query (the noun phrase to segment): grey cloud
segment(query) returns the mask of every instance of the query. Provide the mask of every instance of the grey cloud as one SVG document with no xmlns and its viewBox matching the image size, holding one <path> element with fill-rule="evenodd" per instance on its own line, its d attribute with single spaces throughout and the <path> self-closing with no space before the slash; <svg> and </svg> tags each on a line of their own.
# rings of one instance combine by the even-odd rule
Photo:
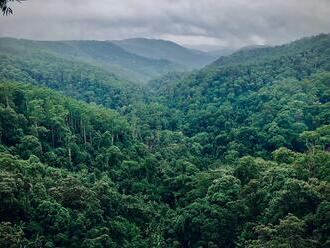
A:
<svg viewBox="0 0 330 248">
<path fill-rule="evenodd" d="M 96 1 L 84 0 L 29 0 L 21 4 L 14 6 L 14 15 L 9 17 L 1 17 L 0 36 L 11 36 L 24 38 L 56 40 L 67 39 L 90 39 L 107 40 L 134 37 L 167 38 L 180 43 L 191 44 L 199 44 L 204 43 L 208 44 L 235 47 L 254 44 L 280 44 L 304 36 L 325 32 L 330 32 L 330 0 L 205 0 L 201 1 L 191 0 L 100 0 Z"/>
</svg>

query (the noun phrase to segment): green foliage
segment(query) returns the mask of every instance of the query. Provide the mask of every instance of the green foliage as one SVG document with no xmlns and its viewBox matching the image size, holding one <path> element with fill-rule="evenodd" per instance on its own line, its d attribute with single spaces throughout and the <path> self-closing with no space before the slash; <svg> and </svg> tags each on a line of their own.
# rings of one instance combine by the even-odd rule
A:
<svg viewBox="0 0 330 248">
<path fill-rule="evenodd" d="M 230 56 L 221 58 L 216 62 L 200 71 L 167 81 L 166 77 L 162 85 L 156 81 L 149 84 L 151 102 L 149 106 L 153 109 L 153 102 L 162 103 L 165 107 L 158 107 L 159 111 L 158 116 L 164 113 L 164 119 L 156 118 L 159 123 L 171 120 L 171 125 L 162 125 L 165 129 L 180 130 L 189 137 L 199 136 L 203 134 L 205 138 L 204 153 L 232 162 L 239 157 L 250 155 L 268 158 L 269 153 L 280 147 L 301 151 L 308 145 L 300 136 L 304 131 L 313 131 L 318 127 L 329 124 L 329 74 L 330 64 L 329 35 L 320 35 L 314 37 L 303 39 L 287 45 L 273 48 L 263 48 L 237 52 Z M 143 117 L 143 122 L 148 124 L 152 121 Z M 172 119 L 167 117 L 168 113 L 172 113 Z"/>
<path fill-rule="evenodd" d="M 136 82 L 142 83 L 152 78 L 160 76 L 165 73 L 177 70 L 185 70 L 185 67 L 174 62 L 158 57 L 154 58 L 142 56 L 124 49 L 110 41 L 43 41 L 21 40 L 10 38 L 0 38 L 0 54 L 10 68 L 10 77 L 25 76 L 37 76 L 41 78 L 51 76 L 54 80 L 54 75 L 48 74 L 57 74 L 61 79 L 55 81 L 68 81 L 71 74 L 74 79 L 69 83 L 74 84 L 85 79 L 86 76 L 89 81 L 98 81 L 98 83 L 103 83 L 109 81 L 110 85 L 114 82 L 118 81 L 119 76 L 123 81 L 130 80 Z M 34 65 L 35 69 L 31 71 L 27 70 L 31 61 Z M 63 66 L 63 72 L 57 70 Z M 83 71 L 90 70 L 89 74 Z M 42 70 L 35 70 L 38 68 L 42 68 Z M 11 58 L 4 58 L 8 56 Z"/>
<path fill-rule="evenodd" d="M 200 71 L 185 76 L 171 75 L 153 82 L 142 97 L 127 84 L 122 84 L 103 69 L 92 67 L 81 62 L 75 64 L 64 58 L 50 56 L 31 47 L 25 50 L 31 52 L 26 57 L 1 55 L 0 112 L 0 247 L 219 247 L 327 247 L 329 243 L 329 192 L 330 187 L 329 90 L 329 35 L 322 35 L 283 46 L 242 51 L 223 59 Z M 89 103 L 80 102 L 40 86 L 46 86 Z M 26 84 L 6 82 L 19 80 Z"/>
<path fill-rule="evenodd" d="M 314 240 L 306 238 L 307 231 L 307 227 L 306 223 L 290 213 L 285 219 L 281 220 L 279 224 L 274 226 L 270 224 L 266 226 L 262 225 L 256 227 L 255 229 L 257 233 L 260 238 L 248 243 L 247 247 L 255 248 L 260 247 L 318 247 L 318 244 Z"/>
</svg>

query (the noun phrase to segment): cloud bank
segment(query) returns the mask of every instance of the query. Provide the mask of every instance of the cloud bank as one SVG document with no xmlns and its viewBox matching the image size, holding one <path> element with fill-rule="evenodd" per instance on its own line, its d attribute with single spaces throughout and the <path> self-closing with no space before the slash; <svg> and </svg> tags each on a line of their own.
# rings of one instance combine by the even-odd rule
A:
<svg viewBox="0 0 330 248">
<path fill-rule="evenodd" d="M 218 45 L 224 47 L 237 47 L 255 44 L 279 44 L 305 36 L 321 33 L 330 33 L 330 0 L 204 0 L 200 1 L 190 0 L 102 0 L 95 1 L 87 0 L 29 0 L 23 3 L 13 5 L 14 15 L 8 17 L 0 16 L 0 36 L 7 36 L 43 40 L 93 39 L 98 40 L 104 40 L 121 39 L 135 37 L 143 37 L 167 39 L 183 44 L 197 45 L 201 44 Z"/>
</svg>

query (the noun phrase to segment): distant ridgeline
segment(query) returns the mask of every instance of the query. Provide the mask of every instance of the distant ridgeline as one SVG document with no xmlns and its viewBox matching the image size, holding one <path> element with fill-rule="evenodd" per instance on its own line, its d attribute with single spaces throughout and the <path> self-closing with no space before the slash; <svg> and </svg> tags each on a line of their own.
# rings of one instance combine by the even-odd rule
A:
<svg viewBox="0 0 330 248">
<path fill-rule="evenodd" d="M 19 58 L 21 62 L 31 63 L 30 62 L 46 64 L 51 63 L 60 59 L 62 63 L 82 63 L 102 68 L 103 70 L 116 75 L 121 78 L 135 82 L 140 83 L 172 71 L 182 71 L 200 68 L 210 63 L 216 59 L 214 56 L 200 51 L 188 49 L 172 42 L 159 40 L 137 39 L 114 41 L 43 41 L 21 40 L 10 38 L 0 38 L 0 55 L 7 55 L 15 60 Z"/>
<path fill-rule="evenodd" d="M 181 50 L 174 55 L 165 50 L 176 45 L 162 41 L 138 39 L 109 42 L 86 41 L 42 42 L 0 38 L 0 247 L 197 247 L 246 247 L 251 248 L 274 247 L 329 247 L 330 181 L 330 35 L 323 34 L 280 46 L 241 50 L 229 56 L 222 57 L 204 68 L 191 73 L 174 72 L 177 64 L 198 55 Z M 133 75 L 148 75 L 143 80 L 156 77 L 145 85 L 137 84 L 125 79 L 126 73 Z M 200 53 L 200 64 L 188 65 L 189 69 L 202 66 L 209 59 Z"/>
</svg>

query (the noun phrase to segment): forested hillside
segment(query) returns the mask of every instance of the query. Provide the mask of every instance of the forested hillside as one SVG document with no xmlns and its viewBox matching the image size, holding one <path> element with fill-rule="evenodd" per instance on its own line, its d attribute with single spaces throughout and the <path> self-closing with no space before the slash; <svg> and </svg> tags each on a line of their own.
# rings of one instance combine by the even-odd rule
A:
<svg viewBox="0 0 330 248">
<path fill-rule="evenodd" d="M 176 111 L 170 123 L 165 128 L 182 130 L 186 135 L 199 137 L 208 147 L 208 153 L 222 157 L 232 152 L 240 156 L 250 154 L 255 154 L 259 156 L 282 146 L 299 150 L 301 146 L 297 140 L 298 134 L 306 130 L 313 130 L 317 127 L 329 121 L 328 98 L 324 96 L 329 93 L 329 74 L 323 72 L 330 71 L 330 35 L 320 35 L 315 37 L 303 39 L 290 44 L 273 48 L 261 48 L 238 52 L 228 57 L 224 57 L 202 70 L 192 74 L 177 77 L 173 80 L 153 81 L 150 86 L 155 98 L 154 102 L 160 102 L 170 111 Z M 313 115 L 306 114 L 313 109 Z"/>
<path fill-rule="evenodd" d="M 133 83 L 122 79 L 100 67 L 95 64 L 91 64 L 79 61 L 72 60 L 56 56 L 39 48 L 30 47 L 31 42 L 20 41 L 9 39 L 0 39 L 0 79 L 3 81 L 8 81 L 29 83 L 40 86 L 46 86 L 56 90 L 66 95 L 88 102 L 95 102 L 111 108 L 115 108 L 129 104 L 131 101 L 133 91 L 137 90 L 138 86 L 134 84 L 133 90 Z M 20 46 L 15 43 L 20 43 Z"/>
<path fill-rule="evenodd" d="M 137 87 L 134 83 L 122 81 L 97 64 L 77 62 L 27 47 L 14 57 L 3 51 L 0 60 L 0 247 L 211 247 L 246 247 L 251 248 L 274 247 L 328 247 L 330 243 L 330 183 L 330 35 L 318 35 L 281 46 L 242 50 L 227 57 L 223 57 L 201 70 L 191 73 L 171 73 L 151 81 L 146 87 Z"/>
<path fill-rule="evenodd" d="M 216 60 L 216 58 L 213 54 L 191 49 L 186 48 L 179 45 L 173 42 L 169 41 L 152 39 L 138 38 L 114 41 L 113 42 L 124 49 L 133 53 L 146 57 L 155 59 L 159 58 L 167 60 L 190 69 L 197 69 L 202 67 Z"/>
<path fill-rule="evenodd" d="M 21 40 L 10 38 L 0 38 L 0 54 L 22 59 L 25 61 L 37 61 L 41 56 L 45 57 L 46 56 L 69 60 L 74 63 L 82 62 L 87 64 L 91 64 L 99 67 L 110 73 L 118 76 L 123 79 L 135 81 L 136 83 L 140 83 L 152 78 L 159 76 L 167 72 L 185 70 L 185 66 L 158 57 L 152 58 L 144 57 L 125 50 L 110 41 L 43 41 Z"/>
</svg>

